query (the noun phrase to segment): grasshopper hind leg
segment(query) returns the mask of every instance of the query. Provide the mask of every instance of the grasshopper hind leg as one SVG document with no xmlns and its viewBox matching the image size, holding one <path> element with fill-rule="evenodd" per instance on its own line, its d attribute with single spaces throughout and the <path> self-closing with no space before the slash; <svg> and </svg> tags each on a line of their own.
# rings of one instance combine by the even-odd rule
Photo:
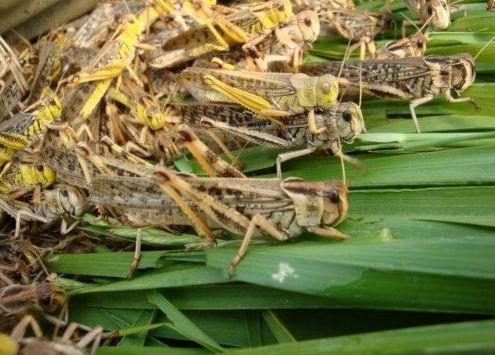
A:
<svg viewBox="0 0 495 355">
<path fill-rule="evenodd" d="M 418 119 L 415 112 L 415 108 L 428 102 L 432 100 L 433 100 L 433 95 L 428 95 L 428 96 L 414 100 L 411 101 L 409 105 L 410 110 L 411 114 L 417 133 L 421 133 L 421 129 L 420 128 Z"/>
<path fill-rule="evenodd" d="M 135 271 L 138 267 L 140 262 L 141 256 L 142 233 L 142 228 L 138 228 L 137 230 L 135 246 L 135 251 L 134 255 L 133 260 L 128 270 L 127 279 L 130 279 Z"/>
<path fill-rule="evenodd" d="M 260 229 L 278 241 L 284 241 L 288 239 L 288 236 L 276 228 L 263 216 L 259 214 L 252 217 L 241 245 L 238 251 L 229 264 L 229 276 L 231 277 L 234 275 L 236 267 L 238 266 L 246 254 L 247 250 L 257 228 Z"/>
</svg>

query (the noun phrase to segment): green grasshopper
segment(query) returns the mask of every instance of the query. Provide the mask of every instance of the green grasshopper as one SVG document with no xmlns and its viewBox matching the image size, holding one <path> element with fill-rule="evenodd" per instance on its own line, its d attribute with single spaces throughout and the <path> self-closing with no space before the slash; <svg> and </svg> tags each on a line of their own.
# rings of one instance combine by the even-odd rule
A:
<svg viewBox="0 0 495 355">
<path fill-rule="evenodd" d="M 192 67 L 184 70 L 179 77 L 180 81 L 196 99 L 202 101 L 235 102 L 249 109 L 262 117 L 279 122 L 276 118 L 288 116 L 308 111 L 308 125 L 311 133 L 317 134 L 325 131 L 325 127 L 317 128 L 315 117 L 315 109 L 329 109 L 336 101 L 339 89 L 336 78 L 331 75 L 324 75 L 311 77 L 302 73 L 295 74 L 285 73 L 262 73 L 242 71 L 218 70 Z"/>
<path fill-rule="evenodd" d="M 421 132 L 414 108 L 431 101 L 437 95 L 445 95 L 448 102 L 470 102 L 477 107 L 473 99 L 469 97 L 459 98 L 453 98 L 451 91 L 462 92 L 472 85 L 476 75 L 474 58 L 469 54 L 459 54 L 450 56 L 430 56 L 411 58 L 379 60 L 352 61 L 345 63 L 341 71 L 342 62 L 328 62 L 301 66 L 301 72 L 311 75 L 336 74 L 341 73 L 339 84 L 342 88 L 346 88 L 346 94 L 351 97 L 359 97 L 361 89 L 364 96 L 409 101 L 410 110 L 417 132 Z"/>
</svg>

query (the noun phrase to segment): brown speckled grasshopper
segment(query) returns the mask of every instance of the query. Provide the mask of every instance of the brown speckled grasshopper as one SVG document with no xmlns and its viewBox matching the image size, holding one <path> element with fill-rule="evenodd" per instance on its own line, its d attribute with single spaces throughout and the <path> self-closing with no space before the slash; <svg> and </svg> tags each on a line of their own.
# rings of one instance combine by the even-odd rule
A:
<svg viewBox="0 0 495 355">
<path fill-rule="evenodd" d="M 471 97 L 453 98 L 451 91 L 461 93 L 473 84 L 476 75 L 474 58 L 468 54 L 458 54 L 450 56 L 430 56 L 410 58 L 379 60 L 351 61 L 344 64 L 338 84 L 343 88 L 347 88 L 346 95 L 358 97 L 361 89 L 364 96 L 385 98 L 392 100 L 400 100 L 409 101 L 410 110 L 417 132 L 421 132 L 414 108 L 431 101 L 437 95 L 445 95 L 448 102 L 470 102 L 477 106 Z M 310 75 L 336 74 L 340 73 L 342 62 L 327 62 L 301 66 L 301 71 Z"/>
<path fill-rule="evenodd" d="M 283 120 L 285 126 L 281 127 L 269 121 L 259 119 L 255 114 L 237 105 L 217 103 L 191 103 L 174 106 L 183 121 L 199 132 L 212 130 L 221 137 L 222 141 L 229 147 L 234 147 L 238 141 L 235 137 L 239 137 L 249 142 L 267 147 L 298 148 L 298 150 L 280 154 L 276 160 L 277 176 L 281 180 L 281 162 L 309 154 L 320 149 L 329 149 L 335 156 L 340 157 L 353 163 L 358 164 L 354 159 L 342 153 L 340 142 L 350 143 L 365 129 L 361 111 L 357 104 L 350 102 L 335 104 L 332 109 L 323 111 L 316 111 L 315 120 L 318 126 L 327 128 L 323 133 L 314 134 L 309 131 L 306 115 L 302 114 L 290 116 Z"/>
<path fill-rule="evenodd" d="M 342 239 L 348 237 L 333 227 L 345 219 L 348 210 L 347 187 L 339 181 L 309 182 L 292 178 L 283 180 L 273 179 L 198 178 L 189 176 L 183 177 L 164 167 L 157 167 L 151 177 L 114 177 L 100 176 L 95 178 L 90 189 L 90 200 L 96 204 L 116 208 L 124 212 L 126 222 L 139 226 L 143 223 L 161 226 L 192 225 L 200 235 L 208 238 L 210 246 L 215 237 L 209 228 L 220 228 L 234 234 L 245 236 L 239 251 L 230 263 L 231 274 L 244 256 L 253 237 L 268 235 L 280 241 L 295 237 L 307 230 L 323 237 Z"/>
</svg>

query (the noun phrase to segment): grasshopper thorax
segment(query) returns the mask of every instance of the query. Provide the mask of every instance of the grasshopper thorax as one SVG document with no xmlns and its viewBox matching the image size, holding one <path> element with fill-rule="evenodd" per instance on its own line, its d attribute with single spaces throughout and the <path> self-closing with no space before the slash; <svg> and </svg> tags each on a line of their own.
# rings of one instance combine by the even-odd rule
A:
<svg viewBox="0 0 495 355">
<path fill-rule="evenodd" d="M 305 42 L 310 43 L 314 42 L 317 38 L 320 32 L 320 23 L 317 14 L 313 11 L 309 10 L 305 10 L 297 14 L 297 25 L 301 33 L 302 37 Z"/>
<path fill-rule="evenodd" d="M 476 74 L 475 67 L 475 63 L 473 57 L 469 54 L 465 53 L 454 56 L 453 55 L 452 74 L 452 88 L 459 92 L 462 92 L 472 85 L 474 83 Z"/>
<path fill-rule="evenodd" d="M 331 226 L 335 226 L 345 219 L 348 210 L 347 191 L 347 187 L 342 183 L 338 181 L 334 181 L 310 183 L 299 179 L 290 178 L 285 180 L 281 183 L 281 188 L 293 202 L 295 211 L 297 224 L 302 227 Z"/>
<path fill-rule="evenodd" d="M 322 76 L 318 78 L 315 89 L 317 106 L 323 108 L 328 108 L 334 104 L 337 98 L 338 94 L 338 90 L 339 90 L 337 81 L 335 77 L 327 74 Z"/>
</svg>

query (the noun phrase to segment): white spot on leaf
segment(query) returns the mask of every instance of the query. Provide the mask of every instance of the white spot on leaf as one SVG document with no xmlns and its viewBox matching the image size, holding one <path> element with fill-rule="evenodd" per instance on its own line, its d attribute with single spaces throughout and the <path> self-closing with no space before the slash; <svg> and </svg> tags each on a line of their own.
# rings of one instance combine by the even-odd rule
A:
<svg viewBox="0 0 495 355">
<path fill-rule="evenodd" d="M 295 271 L 288 263 L 282 263 L 284 262 L 280 263 L 279 264 L 279 268 L 277 273 L 272 274 L 272 278 L 274 281 L 278 281 L 279 283 L 283 283 L 286 278 L 289 277 L 298 278 L 299 276 Z"/>
</svg>

